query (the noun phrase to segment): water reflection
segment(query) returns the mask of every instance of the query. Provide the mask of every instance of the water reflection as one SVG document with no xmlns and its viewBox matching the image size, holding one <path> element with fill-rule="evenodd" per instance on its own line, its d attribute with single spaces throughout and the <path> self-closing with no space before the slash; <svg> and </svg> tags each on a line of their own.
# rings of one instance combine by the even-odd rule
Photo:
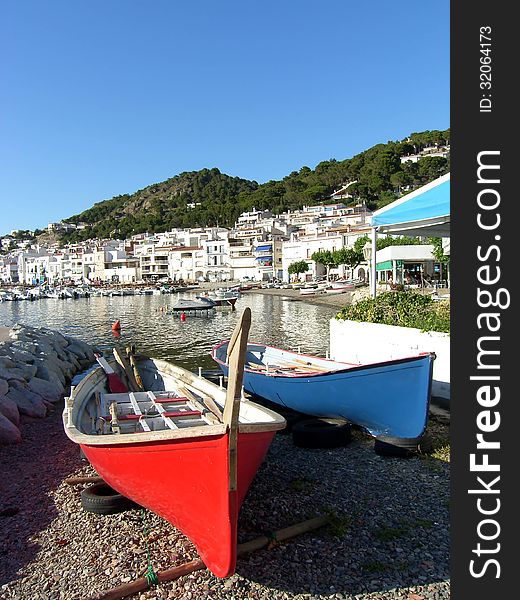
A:
<svg viewBox="0 0 520 600">
<path fill-rule="evenodd" d="M 329 319 L 337 313 L 337 308 L 311 305 L 281 297 L 248 292 L 238 299 L 235 312 L 218 310 L 215 314 L 208 316 L 190 316 L 183 322 L 178 315 L 168 315 L 158 309 L 162 306 L 174 304 L 177 300 L 177 295 L 105 297 L 82 298 L 75 300 L 44 299 L 32 302 L 0 302 L 0 326 L 9 326 L 18 323 L 39 327 L 47 327 L 81 339 L 102 349 L 111 349 L 116 342 L 124 346 L 135 344 L 138 350 L 152 356 L 174 361 L 187 368 L 194 369 L 198 366 L 213 370 L 216 366 L 209 356 L 212 345 L 229 338 L 243 307 L 250 306 L 252 314 L 251 340 L 291 349 L 301 348 L 302 352 L 324 356 L 329 347 Z M 120 336 L 115 336 L 110 326 L 118 319 L 121 323 Z"/>
</svg>

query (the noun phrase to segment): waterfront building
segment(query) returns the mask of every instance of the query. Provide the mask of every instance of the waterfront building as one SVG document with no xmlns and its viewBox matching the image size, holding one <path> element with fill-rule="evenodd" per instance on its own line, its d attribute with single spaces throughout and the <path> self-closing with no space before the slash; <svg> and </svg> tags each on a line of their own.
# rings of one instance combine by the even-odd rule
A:
<svg viewBox="0 0 520 600">
<path fill-rule="evenodd" d="M 19 282 L 18 273 L 18 264 L 17 260 L 11 257 L 0 257 L 0 282 L 10 284 Z"/>
<path fill-rule="evenodd" d="M 162 279 L 168 279 L 169 275 L 169 253 L 177 246 L 167 245 L 157 245 L 154 243 L 144 243 L 135 248 L 136 256 L 139 262 L 140 277 L 144 281 L 153 282 Z"/>
<path fill-rule="evenodd" d="M 435 262 L 434 252 L 434 246 L 429 244 L 422 245 L 405 245 L 389 246 L 376 252 L 376 270 L 378 283 L 394 283 L 420 287 L 433 285 L 447 287 L 447 273 L 443 269 L 442 264 Z"/>
<path fill-rule="evenodd" d="M 229 261 L 229 230 L 218 232 L 214 231 L 212 236 L 208 239 L 202 242 L 202 246 L 204 250 L 205 258 L 205 278 L 211 281 L 227 281 L 231 277 Z"/>
<path fill-rule="evenodd" d="M 141 279 L 140 270 L 140 260 L 136 257 L 128 255 L 124 249 L 104 249 L 104 269 L 103 280 L 110 283 L 118 283 L 122 284 L 129 283 L 135 283 Z"/>
<path fill-rule="evenodd" d="M 206 255 L 204 247 L 195 245 L 193 246 L 180 246 L 171 248 L 168 255 L 168 278 L 174 281 L 196 282 L 205 278 L 206 268 Z"/>
<path fill-rule="evenodd" d="M 306 261 L 308 265 L 308 271 L 299 276 L 307 281 L 325 275 L 326 269 L 323 265 L 315 263 L 311 258 L 314 252 L 339 250 L 344 247 L 353 247 L 357 239 L 368 234 L 370 230 L 369 226 L 364 225 L 357 227 L 345 226 L 308 235 L 303 231 L 293 233 L 291 239 L 283 242 L 282 253 L 282 269 L 284 281 L 290 281 L 288 270 L 290 264 L 300 261 Z M 353 269 L 343 265 L 330 269 L 329 276 L 343 278 L 367 278 L 367 262 L 363 261 Z"/>
</svg>

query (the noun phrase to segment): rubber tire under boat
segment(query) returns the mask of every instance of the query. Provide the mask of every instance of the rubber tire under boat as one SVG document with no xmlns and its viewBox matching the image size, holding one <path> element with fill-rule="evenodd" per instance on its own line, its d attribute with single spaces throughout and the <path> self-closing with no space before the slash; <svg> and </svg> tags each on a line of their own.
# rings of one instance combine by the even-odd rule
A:
<svg viewBox="0 0 520 600">
<path fill-rule="evenodd" d="M 341 419 L 325 418 L 314 418 L 301 421 L 293 425 L 292 430 L 293 444 L 299 447 L 306 448 L 333 448 L 345 446 L 351 442 L 351 424 L 346 421 Z"/>
<path fill-rule="evenodd" d="M 308 415 L 303 415 L 303 414 L 291 411 L 292 412 L 287 412 L 277 409 L 278 414 L 284 417 L 286 421 L 286 426 L 282 429 L 277 432 L 281 435 L 286 435 L 291 434 L 294 426 L 298 423 L 304 420 L 308 419 Z"/>
<path fill-rule="evenodd" d="M 429 432 L 425 431 L 422 436 L 415 438 L 395 438 L 387 436 L 380 438 L 375 438 L 374 445 L 374 450 L 377 455 L 395 457 L 408 457 L 418 453 L 424 453 L 429 452 L 432 448 L 433 442 Z"/>
<path fill-rule="evenodd" d="M 90 486 L 82 490 L 81 495 L 81 502 L 83 509 L 89 512 L 105 515 L 114 514 L 141 507 L 139 505 L 114 490 L 106 483 L 102 482 Z"/>
</svg>

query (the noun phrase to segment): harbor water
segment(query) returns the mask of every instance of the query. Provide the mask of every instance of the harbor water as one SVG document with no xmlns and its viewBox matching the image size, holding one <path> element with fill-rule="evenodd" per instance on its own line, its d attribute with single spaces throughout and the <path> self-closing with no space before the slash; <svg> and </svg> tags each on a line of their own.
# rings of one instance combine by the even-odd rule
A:
<svg viewBox="0 0 520 600">
<path fill-rule="evenodd" d="M 124 347 L 135 343 L 136 350 L 151 356 L 169 360 L 191 370 L 201 367 L 205 369 L 215 369 L 216 365 L 210 357 L 211 348 L 217 343 L 230 337 L 238 317 L 247 305 L 252 310 L 252 324 L 249 340 L 292 350 L 300 348 L 301 352 L 325 356 L 329 348 L 329 321 L 338 311 L 337 307 L 312 305 L 281 296 L 274 296 L 248 292 L 238 299 L 235 312 L 228 309 L 218 309 L 207 315 L 189 316 L 183 322 L 178 314 L 169 314 L 163 309 L 174 305 L 178 299 L 178 294 L 118 296 L 106 296 L 72 299 L 60 299 L 46 298 L 36 301 L 0 302 L 0 326 L 10 327 L 18 323 L 35 327 L 46 327 L 80 339 L 110 353 L 116 342 Z M 121 324 L 120 337 L 112 331 L 111 326 L 118 319 Z"/>
</svg>

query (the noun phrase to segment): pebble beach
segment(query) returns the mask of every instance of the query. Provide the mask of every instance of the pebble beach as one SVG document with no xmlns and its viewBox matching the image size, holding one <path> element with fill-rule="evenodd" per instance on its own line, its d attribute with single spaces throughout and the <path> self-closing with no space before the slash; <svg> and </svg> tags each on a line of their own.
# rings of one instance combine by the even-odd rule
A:
<svg viewBox="0 0 520 600">
<path fill-rule="evenodd" d="M 277 434 L 244 502 L 239 519 L 239 543 L 321 514 L 332 514 L 334 524 L 239 558 L 235 575 L 222 581 L 205 569 L 155 587 L 134 597 L 142 599 L 254 598 L 259 599 L 352 599 L 409 600 L 449 598 L 449 464 L 430 455 L 401 458 L 381 457 L 373 451 L 373 439 L 355 430 L 351 444 L 338 449 L 304 449 L 294 446 L 290 435 Z M 60 403 L 56 403 L 45 419 L 23 419 L 23 443 L 0 448 L 0 554 L 0 599 L 83 600 L 144 575 L 148 567 L 146 542 L 155 572 L 198 558 L 194 548 L 186 537 L 152 513 L 135 510 L 103 516 L 84 511 L 79 498 L 83 485 L 68 485 L 64 480 L 70 476 L 96 475 L 62 431 Z M 449 423 L 432 416 L 430 426 L 444 440 L 448 434 Z"/>
<path fill-rule="evenodd" d="M 319 599 L 438 600 L 450 598 L 449 567 L 449 414 L 432 405 L 429 428 L 434 440 L 433 451 L 405 458 L 385 457 L 374 453 L 374 439 L 354 428 L 351 444 L 335 449 L 296 448 L 288 432 L 277 434 L 243 504 L 238 521 L 239 544 L 321 515 L 329 516 L 329 525 L 239 557 L 235 575 L 220 580 L 205 569 L 151 587 L 132 597 L 144 599 Z M 11 330 L 0 328 L 6 394 L 2 406 L 17 405 L 16 426 L 21 438 L 0 448 L 0 600 L 92 600 L 108 590 L 143 577 L 150 567 L 157 573 L 199 558 L 193 545 L 182 533 L 149 511 L 135 509 L 111 515 L 99 515 L 82 509 L 81 492 L 89 483 L 70 484 L 67 478 L 98 475 L 64 433 L 61 415 L 69 388 L 62 383 L 91 361 L 92 348 L 52 331 L 17 326 Z M 29 406 L 10 390 L 19 392 L 21 386 L 32 402 Z M 52 398 L 39 376 L 56 384 Z M 268 293 L 286 294 L 286 290 L 264 290 Z M 208 499 L 208 514 L 203 518 L 210 518 L 212 499 Z M 335 296 L 325 296 L 323 301 L 337 301 Z M 34 411 L 42 403 L 42 412 Z"/>
</svg>

